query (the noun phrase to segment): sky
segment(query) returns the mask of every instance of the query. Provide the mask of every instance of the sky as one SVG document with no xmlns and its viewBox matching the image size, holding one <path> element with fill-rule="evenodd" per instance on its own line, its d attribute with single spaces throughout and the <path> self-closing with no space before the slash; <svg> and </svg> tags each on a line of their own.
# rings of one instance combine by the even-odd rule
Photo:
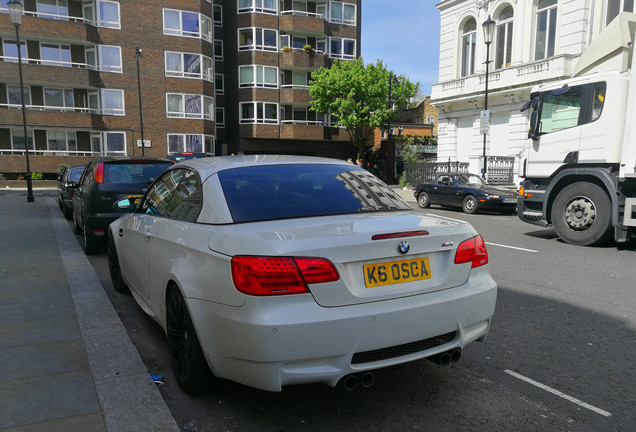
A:
<svg viewBox="0 0 636 432">
<path fill-rule="evenodd" d="M 406 75 L 412 83 L 419 82 L 424 95 L 430 95 L 432 84 L 438 81 L 440 21 L 439 10 L 434 6 L 439 1 L 429 0 L 362 0 L 362 32 L 361 51 L 365 64 L 374 63 L 379 59 L 383 61 L 384 66 L 398 75 Z"/>
</svg>

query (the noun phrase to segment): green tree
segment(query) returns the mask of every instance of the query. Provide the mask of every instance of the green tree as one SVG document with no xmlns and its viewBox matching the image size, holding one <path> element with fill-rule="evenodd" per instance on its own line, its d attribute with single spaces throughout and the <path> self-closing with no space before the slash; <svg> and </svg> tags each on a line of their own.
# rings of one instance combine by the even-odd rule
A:
<svg viewBox="0 0 636 432">
<path fill-rule="evenodd" d="M 365 66 L 361 58 L 354 61 L 334 61 L 332 68 L 323 68 L 313 72 L 309 90 L 312 99 L 311 109 L 325 115 L 330 113 L 340 126 L 345 128 L 353 145 L 358 148 L 358 157 L 362 157 L 365 150 L 373 145 L 373 134 L 375 129 L 384 127 L 389 120 L 394 120 L 397 114 L 393 109 L 393 105 L 406 106 L 410 98 L 415 95 L 418 85 L 412 83 L 404 76 L 396 76 L 385 68 L 381 61 Z"/>
</svg>

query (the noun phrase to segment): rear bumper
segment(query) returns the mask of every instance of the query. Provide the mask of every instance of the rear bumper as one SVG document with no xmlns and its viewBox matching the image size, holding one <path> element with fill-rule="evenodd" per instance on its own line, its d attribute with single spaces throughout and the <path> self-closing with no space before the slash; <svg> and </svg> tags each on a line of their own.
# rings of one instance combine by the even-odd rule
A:
<svg viewBox="0 0 636 432">
<path fill-rule="evenodd" d="M 462 348 L 473 341 L 486 339 L 495 306 L 497 286 L 487 271 L 487 266 L 472 271 L 470 277 L 463 285 L 450 289 L 414 296 L 351 306 L 325 308 L 318 305 L 310 294 L 270 298 L 247 297 L 243 307 L 231 307 L 197 299 L 186 299 L 203 349 L 215 375 L 264 390 L 280 391 L 282 386 L 303 383 L 324 383 L 334 387 L 341 378 L 350 373 L 381 368 L 424 358 L 458 347 Z M 366 363 L 351 364 L 354 354 L 386 348 L 431 338 L 452 332 L 456 335 L 450 341 L 431 348 Z"/>
</svg>

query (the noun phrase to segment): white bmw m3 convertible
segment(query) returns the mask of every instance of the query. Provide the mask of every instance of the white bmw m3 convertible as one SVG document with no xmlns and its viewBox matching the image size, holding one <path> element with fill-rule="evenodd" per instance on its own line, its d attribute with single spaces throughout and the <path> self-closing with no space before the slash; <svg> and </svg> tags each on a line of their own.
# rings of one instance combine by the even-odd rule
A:
<svg viewBox="0 0 636 432">
<path fill-rule="evenodd" d="M 153 183 L 138 204 L 123 199 L 114 205 L 124 211 L 135 210 L 112 223 L 109 228 L 108 260 L 112 281 L 118 292 L 130 292 L 142 309 L 156 320 L 166 332 L 172 365 L 179 385 L 186 393 L 207 390 L 217 376 L 260 389 L 279 392 L 284 385 L 321 382 L 334 387 L 341 380 L 348 389 L 373 383 L 372 370 L 426 358 L 445 364 L 458 360 L 467 344 L 485 339 L 495 307 L 497 287 L 488 270 L 488 256 L 485 243 L 469 223 L 436 216 L 416 214 L 394 191 L 369 172 L 343 161 L 308 157 L 270 156 L 234 156 L 186 160 L 169 168 Z"/>
</svg>

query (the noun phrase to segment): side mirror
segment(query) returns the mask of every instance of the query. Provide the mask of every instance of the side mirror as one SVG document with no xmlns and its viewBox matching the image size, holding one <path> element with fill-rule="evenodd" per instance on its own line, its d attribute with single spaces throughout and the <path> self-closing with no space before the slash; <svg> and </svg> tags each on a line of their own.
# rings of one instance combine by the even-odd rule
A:
<svg viewBox="0 0 636 432">
<path fill-rule="evenodd" d="M 134 212 L 134 211 L 136 207 L 135 203 L 130 200 L 131 199 L 125 198 L 127 199 L 122 199 L 115 202 L 113 206 L 115 211 L 122 213 L 129 213 Z"/>
<path fill-rule="evenodd" d="M 530 127 L 528 133 L 528 138 L 533 140 L 536 141 L 539 139 L 538 133 L 539 125 L 539 115 L 538 111 L 534 110 L 533 110 L 530 116 Z"/>
<path fill-rule="evenodd" d="M 64 185 L 65 188 L 74 189 L 78 187 L 78 184 L 74 181 L 66 181 Z"/>
</svg>

